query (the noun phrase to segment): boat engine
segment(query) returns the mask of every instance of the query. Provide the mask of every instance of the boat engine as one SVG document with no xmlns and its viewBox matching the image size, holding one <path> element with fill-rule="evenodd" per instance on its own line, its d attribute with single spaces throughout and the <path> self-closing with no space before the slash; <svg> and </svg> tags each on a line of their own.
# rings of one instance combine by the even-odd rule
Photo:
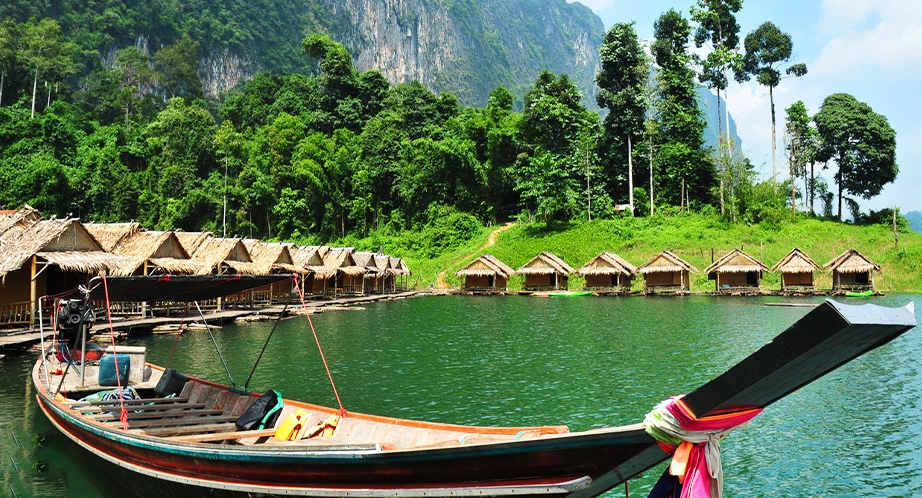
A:
<svg viewBox="0 0 922 498">
<path fill-rule="evenodd" d="M 80 353 L 78 341 L 80 337 L 81 328 L 85 323 L 88 334 L 96 319 L 92 302 L 87 302 L 85 309 L 83 300 L 75 299 L 61 301 L 59 304 L 60 308 L 57 315 L 58 338 L 62 351 L 59 352 L 59 357 L 63 355 L 74 361 L 79 361 L 83 358 Z M 88 344 L 88 349 L 95 349 L 99 346 Z M 86 359 L 90 360 L 94 359 L 88 354 Z"/>
</svg>

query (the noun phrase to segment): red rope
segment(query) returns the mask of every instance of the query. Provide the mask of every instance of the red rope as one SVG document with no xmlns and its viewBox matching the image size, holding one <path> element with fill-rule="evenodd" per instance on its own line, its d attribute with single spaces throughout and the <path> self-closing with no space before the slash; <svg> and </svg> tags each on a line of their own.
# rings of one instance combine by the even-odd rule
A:
<svg viewBox="0 0 922 498">
<path fill-rule="evenodd" d="M 114 333 L 114 328 L 111 316 L 111 308 L 107 284 L 106 274 L 102 274 L 102 280 L 105 292 L 106 306 L 106 312 L 110 330 L 111 342 L 113 349 L 113 359 L 115 364 L 115 368 L 119 399 L 121 411 L 120 414 L 120 420 L 125 431 L 128 431 L 128 413 L 124 404 L 123 393 L 121 383 L 121 379 L 119 373 L 116 343 Z"/>
<path fill-rule="evenodd" d="M 340 417 L 344 418 L 347 416 L 347 412 L 342 403 L 332 375 L 321 346 L 319 339 L 312 322 L 310 313 L 306 313 L 310 326 L 313 335 L 319 351 L 320 355 L 340 409 Z M 297 275 L 294 276 L 295 282 L 303 309 L 307 312 L 307 308 L 303 292 L 297 280 Z"/>
</svg>

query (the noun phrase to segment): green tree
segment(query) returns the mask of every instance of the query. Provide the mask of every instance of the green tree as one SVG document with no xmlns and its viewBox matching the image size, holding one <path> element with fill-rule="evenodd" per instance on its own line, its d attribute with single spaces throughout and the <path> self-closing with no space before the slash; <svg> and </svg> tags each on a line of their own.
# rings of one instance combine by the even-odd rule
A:
<svg viewBox="0 0 922 498">
<path fill-rule="evenodd" d="M 185 33 L 181 38 L 171 45 L 166 46 L 156 52 L 153 57 L 156 74 L 156 80 L 159 86 L 170 92 L 170 97 L 174 98 L 181 93 L 194 97 L 199 97 L 203 95 L 201 81 L 197 71 L 199 60 L 198 54 L 200 46 L 198 41 L 194 41 Z"/>
<path fill-rule="evenodd" d="M 75 45 L 65 40 L 60 26 L 57 21 L 47 18 L 37 21 L 33 18 L 25 24 L 21 37 L 21 48 L 17 54 L 20 63 L 33 73 L 32 108 L 30 116 L 34 119 L 37 84 L 40 77 L 45 78 L 46 82 L 56 83 L 62 81 L 75 72 L 74 62 L 71 55 Z"/>
<path fill-rule="evenodd" d="M 655 155 L 655 164 L 659 173 L 655 188 L 662 200 L 676 206 L 682 202 L 682 185 L 686 186 L 687 198 L 694 199 L 698 203 L 710 203 L 712 190 L 717 184 L 716 171 L 704 148 L 703 132 L 705 124 L 702 118 L 702 112 L 698 106 L 694 71 L 690 68 L 691 56 L 686 50 L 691 27 L 678 11 L 670 10 L 662 15 L 654 24 L 654 40 L 651 46 L 651 52 L 658 67 L 656 74 L 656 97 L 653 107 L 652 119 Z"/>
<path fill-rule="evenodd" d="M 781 31 L 777 26 L 770 22 L 765 22 L 751 33 L 747 35 L 744 41 L 745 53 L 741 70 L 736 73 L 736 80 L 742 82 L 754 76 L 759 84 L 768 87 L 770 99 L 772 142 L 771 146 L 773 173 L 772 181 L 776 181 L 777 170 L 776 151 L 776 121 L 773 97 L 773 89 L 779 85 L 782 78 L 781 65 L 790 61 L 793 49 L 793 43 L 790 35 Z M 790 76 L 799 77 L 807 74 L 807 68 L 804 62 L 788 66 L 784 73 Z"/>
<path fill-rule="evenodd" d="M 7 18 L 0 22 L 0 106 L 2 106 L 2 99 L 5 80 L 7 73 L 13 69 L 16 61 L 16 51 L 15 49 L 16 41 L 19 37 L 18 33 L 19 27 L 12 19 Z"/>
<path fill-rule="evenodd" d="M 602 135 L 598 145 L 598 154 L 602 164 L 603 174 L 609 181 L 609 191 L 614 199 L 623 198 L 623 193 L 627 191 L 629 203 L 633 209 L 633 174 L 631 170 L 633 145 L 641 142 L 644 131 L 644 119 L 647 108 L 645 97 L 645 83 L 648 76 L 649 64 L 632 23 L 616 23 L 605 35 L 600 52 L 601 67 L 595 80 L 600 89 L 596 98 L 598 105 L 609 110 L 602 124 Z"/>
<path fill-rule="evenodd" d="M 838 186 L 838 220 L 842 221 L 842 206 L 843 192 L 869 199 L 879 194 L 885 185 L 894 181 L 898 173 L 898 167 L 895 160 L 896 146 L 895 132 L 885 117 L 874 112 L 870 106 L 845 93 L 838 93 L 828 96 L 824 101 L 820 110 L 814 117 L 820 142 L 817 158 L 821 162 L 835 161 L 837 168 L 834 179 Z"/>
<path fill-rule="evenodd" d="M 803 101 L 797 101 L 786 109 L 787 154 L 791 170 L 792 185 L 796 176 L 802 175 L 805 181 L 804 195 L 806 199 L 807 209 L 813 213 L 814 183 L 814 173 L 813 169 L 815 161 L 817 142 L 816 130 L 811 124 L 811 120 Z M 810 168 L 808 176 L 806 166 L 809 162 Z M 792 192 L 792 202 L 795 200 Z"/>
</svg>

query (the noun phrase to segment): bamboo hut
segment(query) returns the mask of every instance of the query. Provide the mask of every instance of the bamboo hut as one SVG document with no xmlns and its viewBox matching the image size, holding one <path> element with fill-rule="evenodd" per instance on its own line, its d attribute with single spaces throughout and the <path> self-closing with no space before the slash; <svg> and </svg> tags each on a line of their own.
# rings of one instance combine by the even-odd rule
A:
<svg viewBox="0 0 922 498">
<path fill-rule="evenodd" d="M 323 258 L 324 265 L 335 271 L 327 286 L 326 294 L 331 294 L 335 297 L 339 295 L 355 295 L 361 292 L 365 273 L 365 269 L 357 266 L 353 257 L 354 252 L 354 248 L 330 248 Z"/>
<path fill-rule="evenodd" d="M 260 274 L 276 274 L 280 273 L 297 274 L 301 277 L 310 271 L 295 265 L 290 249 L 290 244 L 266 243 L 253 239 L 245 239 L 243 242 Z M 268 287 L 269 292 L 267 302 L 257 301 L 257 304 L 271 304 L 276 297 L 289 296 L 296 289 L 294 279 L 277 282 Z M 258 295 L 265 298 L 265 293 L 257 288 Z"/>
<path fill-rule="evenodd" d="M 516 270 L 516 273 L 522 274 L 526 277 L 523 286 L 523 290 L 557 290 L 562 288 L 567 289 L 569 274 L 573 273 L 574 269 L 563 261 L 563 260 L 552 253 L 545 251 L 539 254 Z"/>
<path fill-rule="evenodd" d="M 685 291 L 690 289 L 690 272 L 699 272 L 695 267 L 668 250 L 664 250 L 637 268 L 637 273 L 643 274 L 645 292 L 652 293 L 663 291 Z"/>
<path fill-rule="evenodd" d="M 836 257 L 824 265 L 824 269 L 832 271 L 833 290 L 875 290 L 874 271 L 880 272 L 882 268 L 855 249 L 849 249 Z"/>
<path fill-rule="evenodd" d="M 325 295 L 328 281 L 336 274 L 335 270 L 325 266 L 317 246 L 294 246 L 290 250 L 293 261 L 296 266 L 304 271 L 302 281 L 301 288 L 303 295 Z"/>
<path fill-rule="evenodd" d="M 4 239 L 4 234 L 11 230 L 21 231 L 33 223 L 42 219 L 41 213 L 37 210 L 26 204 L 22 208 L 14 210 L 4 210 L 0 211 L 0 244 Z M 10 240 L 16 237 L 11 235 Z"/>
<path fill-rule="evenodd" d="M 781 260 L 770 269 L 773 272 L 777 271 L 781 273 L 781 289 L 786 290 L 793 288 L 809 290 L 815 289 L 815 272 L 821 269 L 809 256 L 798 248 L 794 248 Z"/>
<path fill-rule="evenodd" d="M 192 232 L 174 231 L 176 236 L 185 250 L 190 256 L 194 256 L 197 250 L 206 242 L 215 236 L 209 232 Z"/>
<path fill-rule="evenodd" d="M 488 254 L 484 254 L 456 272 L 456 275 L 464 277 L 464 282 L 462 285 L 462 291 L 481 292 L 494 292 L 507 290 L 508 280 L 516 271 L 492 255 Z"/>
<path fill-rule="evenodd" d="M 768 267 L 739 249 L 734 249 L 712 264 L 705 270 L 709 280 L 715 280 L 715 288 L 717 292 L 726 293 L 751 293 L 758 292 L 763 271 L 770 271 Z"/>
<path fill-rule="evenodd" d="M 0 324 L 34 327 L 39 296 L 63 292 L 87 283 L 93 277 L 118 267 L 125 263 L 124 257 L 104 252 L 97 242 L 77 219 L 30 220 L 26 215 L 13 224 L 8 224 L 0 238 L 0 289 Z"/>
<path fill-rule="evenodd" d="M 127 223 L 84 223 L 84 227 L 97 241 L 102 249 L 107 252 L 111 252 L 124 240 L 126 240 L 142 230 L 141 224 L 135 222 Z"/>
<path fill-rule="evenodd" d="M 192 261 L 200 266 L 196 274 L 203 275 L 216 274 L 220 275 L 229 274 L 246 274 L 255 275 L 261 273 L 259 266 L 254 263 L 241 239 L 235 238 L 219 238 L 211 236 L 205 238 L 192 255 Z M 271 299 L 271 292 L 267 287 L 218 299 L 214 302 L 207 303 L 205 307 L 215 306 L 219 309 L 223 309 L 227 306 L 252 306 L 258 302 L 265 302 Z"/>
<path fill-rule="evenodd" d="M 395 277 L 394 286 L 394 291 L 407 291 L 409 288 L 409 277 L 413 274 L 403 258 L 390 257 L 390 262 L 391 270 Z"/>
<path fill-rule="evenodd" d="M 630 292 L 632 283 L 637 273 L 637 268 L 616 254 L 605 251 L 582 266 L 577 272 L 585 277 L 585 289 L 602 292 Z"/>
<path fill-rule="evenodd" d="M 384 271 L 378 268 L 374 253 L 368 252 L 354 252 L 353 258 L 357 267 L 364 268 L 365 272 L 363 276 L 361 294 L 377 292 L 377 283 Z"/>
<path fill-rule="evenodd" d="M 376 292 L 384 293 L 389 292 L 395 292 L 396 286 L 396 282 L 394 269 L 391 265 L 392 258 L 386 254 L 380 253 L 376 253 L 374 256 L 376 266 L 381 272 L 375 282 L 375 286 Z"/>
</svg>

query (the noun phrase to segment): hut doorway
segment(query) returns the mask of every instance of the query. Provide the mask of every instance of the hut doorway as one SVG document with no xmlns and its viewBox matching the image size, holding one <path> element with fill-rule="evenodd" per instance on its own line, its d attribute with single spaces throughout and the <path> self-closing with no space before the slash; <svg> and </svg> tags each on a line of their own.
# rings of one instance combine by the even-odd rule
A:
<svg viewBox="0 0 922 498">
<path fill-rule="evenodd" d="M 746 275 L 746 284 L 749 286 L 758 286 L 759 282 L 758 273 L 754 272 L 747 272 Z"/>
</svg>

